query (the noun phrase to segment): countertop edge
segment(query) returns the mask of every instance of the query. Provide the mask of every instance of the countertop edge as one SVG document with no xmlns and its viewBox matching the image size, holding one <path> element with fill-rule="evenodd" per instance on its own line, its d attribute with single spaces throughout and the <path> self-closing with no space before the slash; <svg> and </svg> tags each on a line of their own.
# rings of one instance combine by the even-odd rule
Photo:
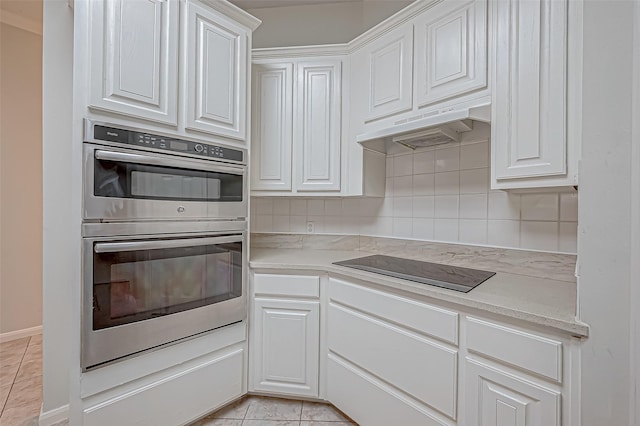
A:
<svg viewBox="0 0 640 426">
<path fill-rule="evenodd" d="M 474 301 L 458 297 L 454 294 L 442 291 L 436 287 L 419 286 L 409 281 L 401 280 L 407 282 L 402 284 L 388 279 L 384 276 L 348 268 L 331 265 L 317 265 L 299 264 L 293 265 L 288 263 L 268 262 L 249 260 L 249 267 L 253 269 L 268 270 L 289 270 L 337 274 L 342 276 L 370 282 L 378 285 L 419 295 L 454 304 L 462 307 L 476 309 L 490 313 L 526 322 L 536 325 L 553 329 L 564 334 L 569 334 L 573 337 L 585 338 L 589 337 L 589 326 L 577 320 L 571 321 L 547 317 L 537 314 L 518 310 L 481 301 Z"/>
</svg>

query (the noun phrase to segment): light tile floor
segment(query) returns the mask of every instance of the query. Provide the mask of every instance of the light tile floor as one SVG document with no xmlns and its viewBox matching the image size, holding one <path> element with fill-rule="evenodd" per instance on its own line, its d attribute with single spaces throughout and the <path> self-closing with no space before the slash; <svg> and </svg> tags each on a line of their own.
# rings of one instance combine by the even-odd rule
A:
<svg viewBox="0 0 640 426">
<path fill-rule="evenodd" d="M 330 404 L 316 403 L 312 402 L 253 396 L 249 396 L 222 409 L 191 425 L 192 426 L 348 426 L 357 425 Z"/>
</svg>

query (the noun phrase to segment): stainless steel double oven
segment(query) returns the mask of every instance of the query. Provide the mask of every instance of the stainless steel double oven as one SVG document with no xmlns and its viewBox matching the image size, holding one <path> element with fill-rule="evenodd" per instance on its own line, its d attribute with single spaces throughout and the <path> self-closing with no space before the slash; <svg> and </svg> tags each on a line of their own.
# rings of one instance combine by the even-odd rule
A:
<svg viewBox="0 0 640 426">
<path fill-rule="evenodd" d="M 246 272 L 247 200 L 246 151 L 151 133 L 138 129 L 85 120 L 83 220 L 82 368 L 86 370 L 243 320 L 247 315 Z"/>
</svg>

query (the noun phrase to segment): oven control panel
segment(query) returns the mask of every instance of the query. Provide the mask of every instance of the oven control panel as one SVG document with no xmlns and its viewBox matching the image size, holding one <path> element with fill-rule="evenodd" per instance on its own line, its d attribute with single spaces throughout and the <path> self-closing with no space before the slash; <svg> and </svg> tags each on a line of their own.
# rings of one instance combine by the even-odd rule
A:
<svg viewBox="0 0 640 426">
<path fill-rule="evenodd" d="M 170 137 L 157 135 L 149 133 L 94 124 L 93 127 L 93 135 L 95 140 L 111 142 L 157 149 L 194 155 L 199 157 L 239 162 L 244 162 L 243 151 L 215 145 L 201 143 Z"/>
</svg>

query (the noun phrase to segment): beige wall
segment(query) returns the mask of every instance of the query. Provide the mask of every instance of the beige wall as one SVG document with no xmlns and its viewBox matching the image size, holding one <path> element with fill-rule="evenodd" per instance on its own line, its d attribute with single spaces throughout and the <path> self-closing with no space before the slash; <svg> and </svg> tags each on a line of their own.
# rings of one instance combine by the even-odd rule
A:
<svg viewBox="0 0 640 426">
<path fill-rule="evenodd" d="M 250 13 L 263 21 L 253 35 L 253 48 L 296 46 L 343 43 L 348 42 L 410 3 L 412 0 L 366 0 L 359 2 L 335 3 L 267 8 L 249 9 Z"/>
<path fill-rule="evenodd" d="M 41 325 L 42 321 L 42 122 L 42 36 L 5 24 L 0 24 L 0 334 Z"/>
</svg>

